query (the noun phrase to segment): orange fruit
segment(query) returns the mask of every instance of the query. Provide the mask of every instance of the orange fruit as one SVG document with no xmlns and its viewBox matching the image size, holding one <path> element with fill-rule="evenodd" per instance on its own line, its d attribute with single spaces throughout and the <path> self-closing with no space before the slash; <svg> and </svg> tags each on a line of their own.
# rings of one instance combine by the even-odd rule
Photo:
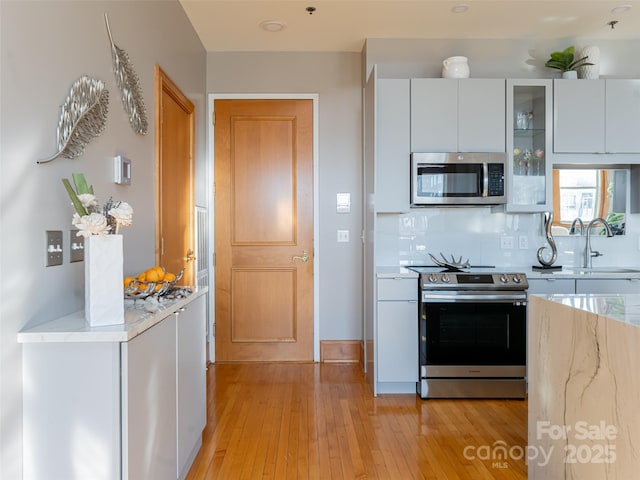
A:
<svg viewBox="0 0 640 480">
<path fill-rule="evenodd" d="M 141 282 L 145 282 L 146 280 L 146 272 L 143 272 L 138 275 L 137 280 Z"/>
<path fill-rule="evenodd" d="M 176 275 L 172 273 L 168 272 L 164 275 L 163 281 L 171 282 L 174 281 L 176 279 Z"/>
<path fill-rule="evenodd" d="M 156 282 L 160 280 L 161 280 L 161 278 L 158 274 L 158 272 L 154 269 L 150 269 L 145 272 L 145 277 L 146 281 L 151 282 Z"/>
<path fill-rule="evenodd" d="M 124 288 L 125 289 L 129 287 L 130 285 L 135 279 L 134 277 L 125 277 L 123 282 Z"/>
</svg>

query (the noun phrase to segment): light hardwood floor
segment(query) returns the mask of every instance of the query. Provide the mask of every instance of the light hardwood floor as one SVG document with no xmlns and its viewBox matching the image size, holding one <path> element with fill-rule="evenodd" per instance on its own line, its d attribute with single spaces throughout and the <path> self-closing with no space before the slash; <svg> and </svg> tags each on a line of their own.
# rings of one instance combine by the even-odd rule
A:
<svg viewBox="0 0 640 480">
<path fill-rule="evenodd" d="M 358 364 L 214 364 L 208 368 L 208 423 L 203 435 L 203 445 L 186 480 L 217 479 L 436 479 L 442 480 L 527 479 L 527 469 L 522 454 L 527 440 L 527 402 L 518 400 L 422 400 L 415 395 L 373 395 Z M 505 459 L 484 459 L 501 453 L 500 445 L 510 452 Z"/>
</svg>

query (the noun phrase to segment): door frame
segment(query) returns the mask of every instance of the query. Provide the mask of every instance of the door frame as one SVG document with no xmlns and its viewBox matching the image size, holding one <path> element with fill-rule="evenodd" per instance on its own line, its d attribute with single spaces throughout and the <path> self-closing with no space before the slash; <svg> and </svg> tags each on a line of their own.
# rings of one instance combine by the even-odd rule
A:
<svg viewBox="0 0 640 480">
<path fill-rule="evenodd" d="M 319 314 L 319 261 L 320 257 L 319 240 L 319 181 L 318 169 L 319 151 L 319 94 L 295 94 L 209 93 L 207 104 L 207 132 L 208 136 L 207 147 L 207 203 L 209 211 L 209 253 L 207 261 L 207 267 L 210 273 L 209 278 L 209 323 L 208 328 L 209 358 L 210 362 L 215 362 L 215 267 L 214 263 L 215 249 L 215 230 L 214 226 L 215 202 L 213 191 L 215 182 L 214 173 L 215 149 L 214 140 L 214 101 L 220 99 L 242 100 L 259 99 L 271 99 L 284 100 L 297 99 L 312 100 L 313 108 L 313 144 L 312 148 L 313 164 L 313 259 L 313 358 L 315 363 L 320 361 Z"/>
</svg>

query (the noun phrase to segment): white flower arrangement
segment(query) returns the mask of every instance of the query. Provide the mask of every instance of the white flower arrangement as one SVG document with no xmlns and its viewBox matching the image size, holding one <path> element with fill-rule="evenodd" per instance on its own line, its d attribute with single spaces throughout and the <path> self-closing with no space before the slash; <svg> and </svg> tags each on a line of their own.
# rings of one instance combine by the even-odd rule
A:
<svg viewBox="0 0 640 480">
<path fill-rule="evenodd" d="M 132 223 L 133 209 L 127 202 L 114 201 L 110 198 L 104 206 L 100 207 L 93 191 L 93 187 L 88 185 L 83 173 L 73 173 L 74 189 L 67 178 L 62 180 L 76 211 L 72 219 L 72 223 L 78 230 L 77 236 L 118 234 L 121 226 L 130 226 Z"/>
</svg>

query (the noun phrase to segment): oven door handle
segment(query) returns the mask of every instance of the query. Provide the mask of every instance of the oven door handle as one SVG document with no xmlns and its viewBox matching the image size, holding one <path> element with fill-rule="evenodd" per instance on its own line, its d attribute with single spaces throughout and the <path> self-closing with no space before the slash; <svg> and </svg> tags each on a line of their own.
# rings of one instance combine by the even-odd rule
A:
<svg viewBox="0 0 640 480">
<path fill-rule="evenodd" d="M 457 292 L 454 294 L 448 294 L 444 293 L 440 294 L 434 293 L 423 293 L 422 300 L 427 303 L 435 301 L 456 302 L 470 301 L 479 302 L 500 302 L 511 303 L 518 302 L 523 305 L 526 304 L 527 297 L 526 293 L 520 294 L 498 294 L 476 293 L 461 293 Z"/>
</svg>

